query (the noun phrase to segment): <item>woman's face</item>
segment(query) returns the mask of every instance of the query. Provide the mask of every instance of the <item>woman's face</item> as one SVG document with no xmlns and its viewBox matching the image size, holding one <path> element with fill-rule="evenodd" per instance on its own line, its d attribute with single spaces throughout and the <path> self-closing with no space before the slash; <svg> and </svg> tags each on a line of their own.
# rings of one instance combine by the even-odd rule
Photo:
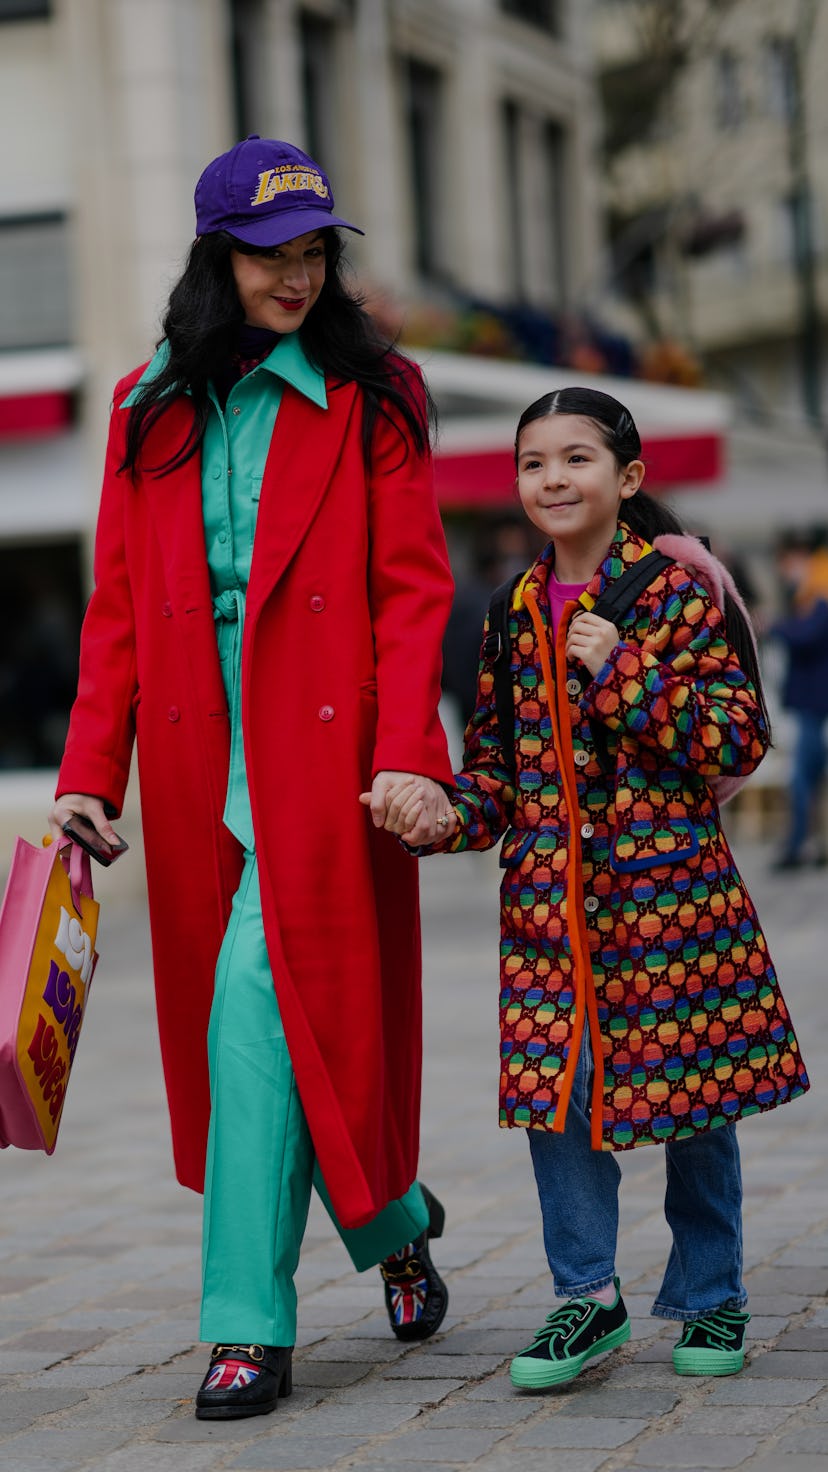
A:
<svg viewBox="0 0 828 1472">
<path fill-rule="evenodd" d="M 300 328 L 315 304 L 324 285 L 326 265 L 324 239 L 321 231 L 312 231 L 294 238 L 282 244 L 250 255 L 232 248 L 230 258 L 237 291 L 247 324 L 283 334 L 295 332 Z"/>
</svg>

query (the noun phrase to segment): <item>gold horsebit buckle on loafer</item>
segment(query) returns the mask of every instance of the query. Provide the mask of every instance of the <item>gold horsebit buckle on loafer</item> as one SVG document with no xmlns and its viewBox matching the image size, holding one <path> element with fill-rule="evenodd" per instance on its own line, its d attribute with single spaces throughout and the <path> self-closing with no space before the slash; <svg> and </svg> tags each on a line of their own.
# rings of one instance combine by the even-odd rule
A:
<svg viewBox="0 0 828 1472">
<path fill-rule="evenodd" d="M 393 1283 L 421 1277 L 423 1273 L 422 1264 L 415 1255 L 405 1260 L 404 1264 L 393 1270 L 387 1269 L 384 1263 L 380 1264 L 381 1275 L 386 1282 Z"/>
<path fill-rule="evenodd" d="M 252 1361 L 259 1362 L 264 1361 L 264 1348 L 260 1345 L 215 1345 L 211 1352 L 211 1360 L 219 1360 L 234 1352 L 240 1352 L 249 1356 Z"/>
</svg>

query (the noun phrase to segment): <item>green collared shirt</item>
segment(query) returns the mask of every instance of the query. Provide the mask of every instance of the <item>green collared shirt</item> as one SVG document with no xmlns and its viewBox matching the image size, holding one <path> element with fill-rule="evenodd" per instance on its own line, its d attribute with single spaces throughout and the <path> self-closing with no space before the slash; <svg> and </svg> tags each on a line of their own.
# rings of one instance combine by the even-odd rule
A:
<svg viewBox="0 0 828 1472">
<path fill-rule="evenodd" d="M 212 409 L 205 432 L 201 454 L 202 496 L 208 566 L 214 595 L 234 587 L 246 591 L 264 467 L 282 397 L 285 381 L 321 408 L 328 408 L 324 375 L 309 362 L 297 332 L 283 336 L 265 360 L 239 380 L 230 391 L 223 412 L 212 385 L 208 388 Z M 163 342 L 121 407 L 131 407 L 141 387 L 158 375 L 169 357 L 168 344 Z"/>
<path fill-rule="evenodd" d="M 220 661 L 231 720 L 231 756 L 224 822 L 247 849 L 253 850 L 254 840 L 242 740 L 241 701 L 241 655 L 245 597 L 250 571 L 260 494 L 264 469 L 286 382 L 324 410 L 328 407 L 324 375 L 309 362 L 297 332 L 283 336 L 266 359 L 232 385 L 223 411 L 212 384 L 208 387 L 211 408 L 201 449 L 202 502 L 206 547 Z M 126 409 L 135 401 L 139 388 L 157 375 L 168 358 L 168 344 L 163 343 L 122 405 Z"/>
</svg>

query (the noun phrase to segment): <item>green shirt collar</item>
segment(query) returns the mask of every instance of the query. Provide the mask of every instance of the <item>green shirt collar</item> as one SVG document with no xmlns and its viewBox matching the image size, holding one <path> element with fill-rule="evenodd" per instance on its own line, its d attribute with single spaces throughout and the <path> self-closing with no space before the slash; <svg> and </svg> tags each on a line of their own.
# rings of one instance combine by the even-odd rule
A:
<svg viewBox="0 0 828 1472">
<path fill-rule="evenodd" d="M 305 353 L 299 332 L 283 335 L 268 357 L 258 366 L 290 385 L 322 409 L 328 408 L 324 374 L 311 363 Z M 137 383 L 122 402 L 121 408 L 128 408 L 133 405 L 141 388 L 158 376 L 167 362 L 169 355 L 169 344 L 164 340 L 148 364 Z"/>
</svg>

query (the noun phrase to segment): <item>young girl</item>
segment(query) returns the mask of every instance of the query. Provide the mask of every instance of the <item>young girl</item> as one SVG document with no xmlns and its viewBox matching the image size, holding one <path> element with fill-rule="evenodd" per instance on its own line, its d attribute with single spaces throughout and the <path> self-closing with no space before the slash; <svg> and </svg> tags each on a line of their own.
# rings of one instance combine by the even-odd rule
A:
<svg viewBox="0 0 828 1472">
<path fill-rule="evenodd" d="M 768 726 L 752 640 L 727 573 L 666 509 L 644 495 L 640 439 L 627 409 L 605 393 L 570 387 L 537 400 L 521 416 L 516 437 L 517 484 L 525 513 L 551 540 L 513 592 L 509 621 L 517 776 L 513 781 L 498 730 L 490 643 L 484 643 L 477 700 L 450 809 L 432 822 L 430 851 L 486 850 L 505 834 L 502 853 L 501 1125 L 527 1129 L 556 1294 L 566 1300 L 511 1364 L 512 1383 L 533 1390 L 571 1380 L 594 1355 L 622 1344 L 631 1333 L 615 1270 L 620 1170 L 612 1151 L 664 1142 L 666 1154 L 666 1214 L 674 1242 L 653 1314 L 685 1322 L 672 1356 L 678 1374 L 731 1374 L 743 1366 L 746 1293 L 742 1283 L 741 1180 L 735 1121 L 803 1094 L 809 1084 L 767 947 L 719 822 L 722 788 L 756 768 L 769 742 Z M 620 627 L 589 611 L 598 596 L 649 550 L 650 541 L 674 560 L 638 595 Z M 404 836 L 422 816 L 415 783 L 396 791 L 387 822 Z"/>
</svg>

